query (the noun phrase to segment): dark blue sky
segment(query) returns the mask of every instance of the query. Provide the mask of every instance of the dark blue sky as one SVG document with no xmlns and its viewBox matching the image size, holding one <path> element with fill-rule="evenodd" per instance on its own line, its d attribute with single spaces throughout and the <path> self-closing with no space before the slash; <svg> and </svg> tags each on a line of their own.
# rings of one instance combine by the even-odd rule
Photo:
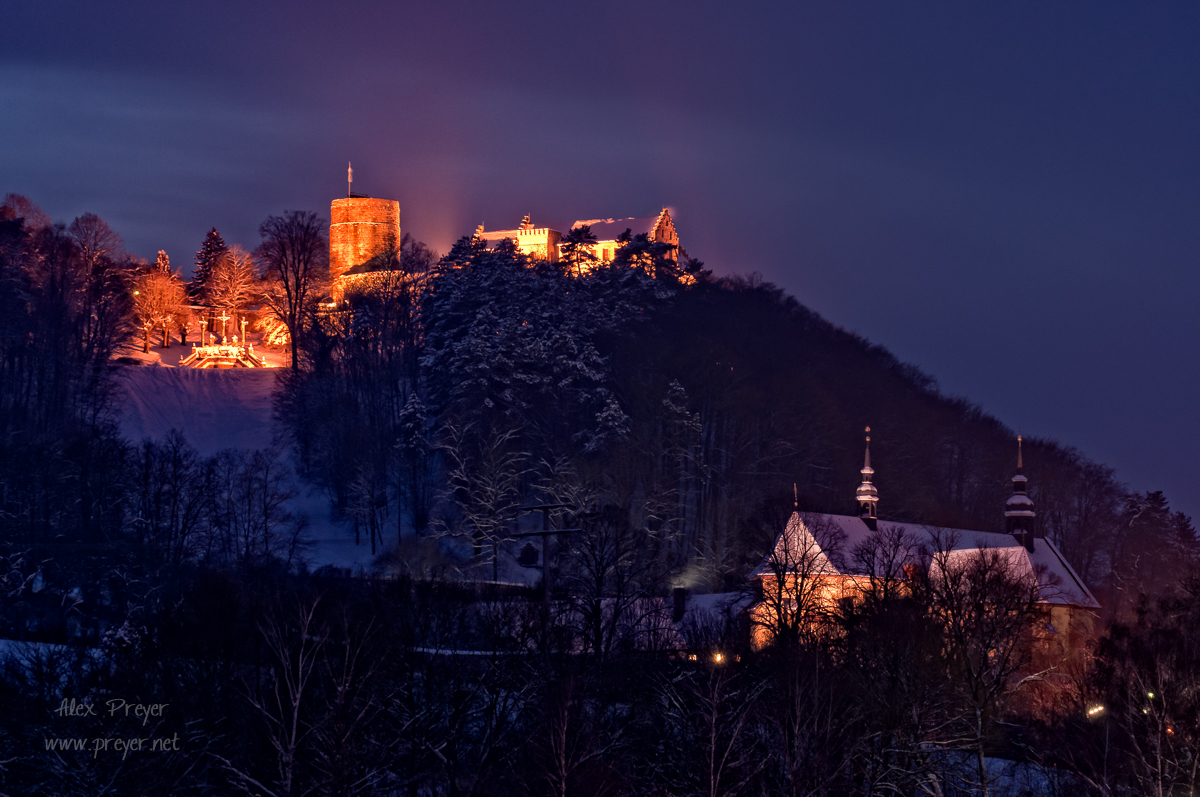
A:
<svg viewBox="0 0 1200 797">
<path fill-rule="evenodd" d="M 0 27 L 0 190 L 27 194 L 58 219 L 94 210 L 122 233 L 132 251 L 150 259 L 160 247 L 183 266 L 214 224 L 231 241 L 253 246 L 261 219 L 290 207 L 319 210 L 345 191 L 345 163 L 355 162 L 356 190 L 401 201 L 403 227 L 441 250 L 477 224 L 510 228 L 527 212 L 537 221 L 647 214 L 672 206 L 685 247 L 720 274 L 758 271 L 828 318 L 879 342 L 1027 434 L 1053 437 L 1113 466 L 1134 489 L 1164 489 L 1176 507 L 1200 515 L 1196 455 L 1200 447 L 1200 337 L 1194 321 L 1200 286 L 1200 10 L 1195 4 L 975 3 L 454 3 L 65 3 L 44 0 L 6 7 Z"/>
</svg>

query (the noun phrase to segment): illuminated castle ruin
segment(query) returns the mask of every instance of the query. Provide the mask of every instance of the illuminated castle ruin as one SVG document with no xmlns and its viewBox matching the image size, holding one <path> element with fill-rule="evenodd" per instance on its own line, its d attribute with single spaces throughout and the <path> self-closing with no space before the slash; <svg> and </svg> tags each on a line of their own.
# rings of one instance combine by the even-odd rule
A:
<svg viewBox="0 0 1200 797">
<path fill-rule="evenodd" d="M 347 292 L 369 289 L 373 274 L 394 269 L 398 261 L 401 239 L 400 210 L 398 201 L 352 194 L 331 202 L 329 239 L 330 251 L 329 259 L 333 298 L 338 302 Z M 679 237 L 669 210 L 664 208 L 656 216 L 576 220 L 569 229 L 588 226 L 597 240 L 590 248 L 598 263 L 611 262 L 622 243 L 620 239 L 627 231 L 632 238 L 644 234 L 650 242 L 664 243 L 673 247 L 668 256 L 673 261 L 687 256 L 679 246 Z M 480 224 L 473 235 L 493 246 L 503 240 L 512 240 L 520 252 L 536 259 L 555 263 L 560 261 L 563 233 L 549 226 L 537 226 L 526 215 L 517 229 L 488 231 Z"/>
<path fill-rule="evenodd" d="M 632 238 L 645 233 L 650 242 L 665 243 L 674 247 L 668 257 L 676 261 L 682 252 L 674 222 L 667 208 L 663 208 L 657 216 L 577 220 L 570 226 L 571 231 L 587 225 L 597 240 L 590 248 L 598 263 L 610 262 L 621 244 L 618 239 L 627 232 Z M 477 228 L 474 236 L 492 244 L 507 239 L 515 243 L 519 251 L 537 259 L 558 262 L 563 234 L 553 228 L 536 226 L 527 214 L 516 229 L 485 232 L 483 224 Z"/>
<path fill-rule="evenodd" d="M 351 194 L 351 196 L 331 201 L 329 238 L 330 252 L 329 262 L 331 283 L 334 287 L 335 300 L 339 300 L 346 291 L 358 287 L 357 283 L 369 281 L 368 273 L 389 269 L 398 260 L 401 241 L 400 210 L 398 201 Z"/>
</svg>

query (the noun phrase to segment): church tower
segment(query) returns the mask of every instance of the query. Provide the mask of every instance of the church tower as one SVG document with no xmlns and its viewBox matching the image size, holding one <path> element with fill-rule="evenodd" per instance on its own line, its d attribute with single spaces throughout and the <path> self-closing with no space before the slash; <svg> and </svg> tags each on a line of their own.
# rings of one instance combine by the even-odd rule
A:
<svg viewBox="0 0 1200 797">
<path fill-rule="evenodd" d="M 1031 552 L 1034 550 L 1033 521 L 1035 517 L 1034 504 L 1027 494 L 1027 479 L 1023 474 L 1022 438 L 1019 434 L 1018 445 L 1017 474 L 1012 478 L 1013 494 L 1007 499 L 1005 511 L 1007 531 L 1011 534 Z"/>
<path fill-rule="evenodd" d="M 860 517 L 871 530 L 877 530 L 877 515 L 878 491 L 872 482 L 874 471 L 871 466 L 869 445 L 870 441 L 870 427 L 866 427 L 866 445 L 864 465 L 860 472 L 862 476 L 862 482 L 855 493 L 860 509 Z"/>
</svg>

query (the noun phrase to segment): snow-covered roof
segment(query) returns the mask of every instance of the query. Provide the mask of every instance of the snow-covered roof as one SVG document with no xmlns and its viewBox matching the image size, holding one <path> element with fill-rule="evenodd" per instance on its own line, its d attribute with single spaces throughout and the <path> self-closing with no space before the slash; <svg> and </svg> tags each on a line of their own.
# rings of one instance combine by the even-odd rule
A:
<svg viewBox="0 0 1200 797">
<path fill-rule="evenodd" d="M 1019 572 L 1033 571 L 1038 579 L 1041 598 L 1046 603 L 1098 608 L 1098 604 L 1086 586 L 1051 541 L 1043 538 L 1035 539 L 1034 552 L 1029 552 L 1010 534 L 938 527 L 918 524 L 878 521 L 878 532 L 873 531 L 859 517 L 794 512 L 782 534 L 777 538 L 773 550 L 753 572 L 751 578 L 772 574 L 772 557 L 776 568 L 787 562 L 790 570 L 829 575 L 867 576 L 872 574 L 856 551 L 864 550 L 872 541 L 889 532 L 903 534 L 911 545 L 929 550 L 939 549 L 962 555 L 985 548 L 1001 550 Z"/>
<path fill-rule="evenodd" d="M 572 230 L 585 225 L 590 227 L 593 235 L 600 241 L 615 240 L 628 229 L 633 237 L 644 233 L 653 238 L 653 233 L 662 214 L 653 216 L 639 217 L 578 220 L 571 225 Z"/>
</svg>

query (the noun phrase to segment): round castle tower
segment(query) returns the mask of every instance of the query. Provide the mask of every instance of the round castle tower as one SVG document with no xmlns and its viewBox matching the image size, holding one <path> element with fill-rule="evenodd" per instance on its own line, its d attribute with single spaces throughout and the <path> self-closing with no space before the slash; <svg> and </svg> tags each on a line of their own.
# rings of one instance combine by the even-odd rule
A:
<svg viewBox="0 0 1200 797">
<path fill-rule="evenodd" d="M 352 195 L 351 197 L 333 200 L 331 204 L 329 239 L 330 249 L 330 278 L 335 281 L 350 271 L 385 253 L 400 246 L 401 234 L 399 219 L 400 209 L 397 201 Z"/>
</svg>

